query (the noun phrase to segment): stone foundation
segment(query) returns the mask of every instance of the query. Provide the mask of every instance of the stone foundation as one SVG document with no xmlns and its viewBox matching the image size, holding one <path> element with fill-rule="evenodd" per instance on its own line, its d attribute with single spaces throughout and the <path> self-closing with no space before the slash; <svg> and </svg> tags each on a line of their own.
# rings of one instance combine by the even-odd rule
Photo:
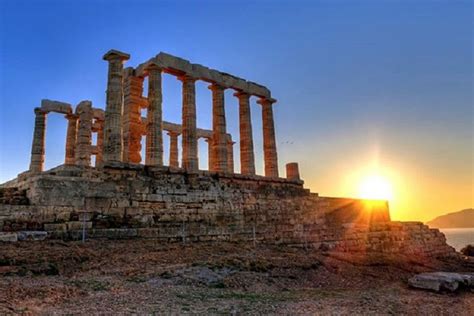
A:
<svg viewBox="0 0 474 316">
<path fill-rule="evenodd" d="M 388 204 L 384 201 L 376 201 L 323 197 L 304 189 L 302 181 L 298 180 L 206 172 L 188 173 L 179 169 L 118 163 L 106 165 L 101 169 L 65 165 L 33 176 L 27 173 L 6 185 L 25 192 L 30 205 L 0 204 L 0 230 L 7 231 L 34 230 L 47 230 L 51 238 L 80 239 L 84 223 L 89 238 L 155 238 L 162 241 L 192 242 L 197 241 L 242 241 L 301 246 L 334 248 L 340 251 L 354 252 L 425 253 L 429 256 L 444 256 L 454 252 L 445 242 L 444 235 L 419 223 L 404 223 L 390 222 Z"/>
</svg>

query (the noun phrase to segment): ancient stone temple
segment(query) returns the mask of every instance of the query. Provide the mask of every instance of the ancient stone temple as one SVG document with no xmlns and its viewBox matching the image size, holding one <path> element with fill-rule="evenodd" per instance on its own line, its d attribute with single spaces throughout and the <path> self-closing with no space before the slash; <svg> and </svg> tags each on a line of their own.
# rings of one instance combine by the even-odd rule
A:
<svg viewBox="0 0 474 316">
<path fill-rule="evenodd" d="M 346 252 L 415 254 L 428 257 L 452 255 L 455 251 L 446 244 L 443 234 L 420 223 L 403 223 L 390 221 L 388 202 L 343 198 L 323 197 L 304 188 L 297 162 L 286 163 L 286 177 L 280 177 L 273 108 L 276 101 L 266 87 L 162 52 L 135 68 L 124 66 L 130 55 L 112 49 L 102 57 L 108 64 L 107 94 L 105 106 L 94 107 L 91 101 L 82 101 L 75 108 L 67 102 L 45 100 L 34 110 L 35 122 L 29 170 L 0 186 L 0 232 L 44 231 L 49 238 L 77 239 L 85 231 L 89 238 L 153 238 L 165 242 L 230 241 L 272 243 L 337 250 Z M 50 170 L 44 170 L 47 115 L 50 111 L 64 114 L 67 124 L 64 164 Z M 163 72 L 175 76 L 182 82 L 181 122 L 166 122 L 163 118 L 162 78 Z M 212 130 L 200 129 L 196 122 L 196 83 L 199 79 L 208 83 L 212 94 Z M 261 109 L 263 141 L 264 175 L 256 175 L 255 154 L 250 106 L 250 97 L 257 98 Z M 239 105 L 239 136 L 228 134 L 224 94 L 225 89 L 232 89 Z M 208 143 L 208 170 L 199 170 L 198 141 L 201 137 Z M 239 142 L 240 173 L 234 172 L 234 146 L 237 137 Z M 169 137 L 169 165 L 164 165 L 164 137 Z M 142 157 L 141 138 L 146 137 L 145 157 Z M 148 94 L 143 96 L 145 78 L 148 78 Z M 146 109 L 146 118 L 140 114 Z"/>
</svg>

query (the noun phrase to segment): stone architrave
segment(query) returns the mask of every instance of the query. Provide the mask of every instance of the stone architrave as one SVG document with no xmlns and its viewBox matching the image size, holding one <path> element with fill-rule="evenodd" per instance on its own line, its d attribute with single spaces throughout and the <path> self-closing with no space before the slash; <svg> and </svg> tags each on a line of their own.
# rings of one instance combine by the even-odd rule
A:
<svg viewBox="0 0 474 316">
<path fill-rule="evenodd" d="M 123 99 L 123 63 L 130 58 L 130 55 L 115 50 L 111 50 L 102 57 L 109 63 L 107 89 L 107 96 L 104 127 L 104 143 L 103 158 L 105 162 L 117 162 L 122 160 L 122 121 Z"/>
<path fill-rule="evenodd" d="M 75 153 L 77 133 L 78 118 L 76 115 L 72 114 L 68 114 L 64 117 L 68 120 L 67 134 L 66 139 L 65 162 L 65 164 L 70 165 L 74 165 L 75 163 Z"/>
<path fill-rule="evenodd" d="M 224 87 L 216 84 L 213 84 L 208 87 L 212 90 L 212 107 L 213 121 L 212 119 L 213 127 L 213 134 L 212 138 L 213 142 L 213 152 L 212 156 L 213 166 L 213 171 L 220 172 L 227 172 L 227 139 L 226 124 L 224 100 Z"/>
<path fill-rule="evenodd" d="M 195 89 L 195 84 L 196 78 L 185 75 L 178 78 L 182 81 L 182 168 L 190 172 L 196 171 L 199 169 L 198 162 L 198 145 L 196 121 L 196 112 Z"/>
<path fill-rule="evenodd" d="M 162 133 L 163 129 L 162 122 L 162 79 L 161 75 L 162 69 L 152 64 L 148 69 L 149 80 L 148 97 L 148 103 L 149 103 L 147 115 L 146 136 L 146 165 L 155 166 L 163 166 L 163 137 Z"/>
<path fill-rule="evenodd" d="M 45 152 L 45 144 L 46 122 L 46 117 L 47 113 L 40 108 L 35 108 L 35 124 L 33 137 L 31 154 L 30 171 L 34 173 L 40 172 L 44 170 Z"/>
<path fill-rule="evenodd" d="M 265 176 L 270 177 L 278 177 L 278 163 L 275 134 L 273 112 L 273 104 L 277 101 L 273 99 L 262 98 L 258 102 L 262 107 L 262 114 L 263 136 L 264 157 L 265 171 Z"/>
<path fill-rule="evenodd" d="M 255 165 L 254 150 L 252 130 L 251 116 L 250 103 L 250 94 L 239 92 L 234 94 L 239 100 L 239 120 L 240 142 L 240 154 L 241 174 L 250 175 L 255 175 Z"/>
<path fill-rule="evenodd" d="M 76 114 L 78 118 L 77 137 L 76 142 L 75 159 L 76 165 L 83 166 L 90 166 L 91 162 L 92 132 L 92 126 L 93 118 L 92 105 L 90 101 L 81 101 L 76 109 Z"/>
</svg>

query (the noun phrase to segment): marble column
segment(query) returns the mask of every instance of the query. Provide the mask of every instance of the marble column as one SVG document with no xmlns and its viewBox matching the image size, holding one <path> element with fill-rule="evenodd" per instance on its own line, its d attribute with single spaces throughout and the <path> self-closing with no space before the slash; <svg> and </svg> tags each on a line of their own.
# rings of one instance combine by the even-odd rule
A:
<svg viewBox="0 0 474 316">
<path fill-rule="evenodd" d="M 143 84 L 144 78 L 134 76 L 134 72 L 133 68 L 126 68 L 124 72 L 125 73 L 124 84 L 124 105 L 122 121 L 123 133 L 123 145 L 122 158 L 123 162 L 140 164 L 142 158 L 141 155 L 141 139 L 142 135 L 141 116 L 141 107 L 143 88 Z"/>
<path fill-rule="evenodd" d="M 275 133 L 273 113 L 273 104 L 277 100 L 271 99 L 262 98 L 258 102 L 262 107 L 262 114 L 263 136 L 264 158 L 265 172 L 265 176 L 270 177 L 278 177 L 278 161 L 277 154 Z"/>
<path fill-rule="evenodd" d="M 46 121 L 46 117 L 47 113 L 40 108 L 35 108 L 35 124 L 32 145 L 31 154 L 30 171 L 35 173 L 43 171 L 44 167 L 45 155 L 45 143 Z"/>
<path fill-rule="evenodd" d="M 78 118 L 76 115 L 72 114 L 68 114 L 64 117 L 68 120 L 67 134 L 66 139 L 65 162 L 65 164 L 70 165 L 74 165 L 75 163 L 75 153 L 77 133 L 77 126 Z"/>
<path fill-rule="evenodd" d="M 232 141 L 231 137 L 228 137 L 227 146 L 227 172 L 232 173 L 234 173 L 234 162 L 233 151 L 233 147 L 235 143 L 236 142 Z"/>
<path fill-rule="evenodd" d="M 182 81 L 182 168 L 192 172 L 199 170 L 198 161 L 198 157 L 197 153 L 198 149 L 198 145 L 196 121 L 196 112 L 195 89 L 195 78 L 186 75 L 178 78 Z"/>
<path fill-rule="evenodd" d="M 227 172 L 227 139 L 226 124 L 224 100 L 224 92 L 225 88 L 217 84 L 213 84 L 208 87 L 212 90 L 212 110 L 213 118 L 212 122 L 213 126 L 213 137 L 212 135 L 213 143 L 213 152 L 212 156 L 213 162 L 213 171 L 220 172 Z"/>
<path fill-rule="evenodd" d="M 205 141 L 208 145 L 208 170 L 210 171 L 214 171 L 213 153 L 213 149 L 212 147 L 213 143 L 212 138 L 205 138 Z"/>
<path fill-rule="evenodd" d="M 76 113 L 78 116 L 78 123 L 76 144 L 75 157 L 75 161 L 76 165 L 83 166 L 90 166 L 91 162 L 92 130 L 92 124 L 93 118 L 92 105 L 90 101 L 81 101 L 76 108 Z"/>
<path fill-rule="evenodd" d="M 107 94 L 104 129 L 104 149 L 103 158 L 105 162 L 114 161 L 121 161 L 122 157 L 122 123 L 123 97 L 123 62 L 129 59 L 129 55 L 115 50 L 111 50 L 102 57 L 109 62 L 107 89 Z"/>
<path fill-rule="evenodd" d="M 157 166 L 163 166 L 163 151 L 162 118 L 162 79 L 161 75 L 162 69 L 152 64 L 148 69 L 149 82 L 148 95 L 148 101 L 149 103 L 147 115 L 146 136 L 146 165 Z"/>
<path fill-rule="evenodd" d="M 239 120 L 240 142 L 240 154 L 241 174 L 251 175 L 255 175 L 255 165 L 254 150 L 252 128 L 251 118 L 250 101 L 250 95 L 242 92 L 238 92 L 234 94 L 239 100 Z"/>
<path fill-rule="evenodd" d="M 169 166 L 172 167 L 179 168 L 178 153 L 178 139 L 179 133 L 169 131 L 168 134 L 170 137 L 170 147 Z"/>
</svg>

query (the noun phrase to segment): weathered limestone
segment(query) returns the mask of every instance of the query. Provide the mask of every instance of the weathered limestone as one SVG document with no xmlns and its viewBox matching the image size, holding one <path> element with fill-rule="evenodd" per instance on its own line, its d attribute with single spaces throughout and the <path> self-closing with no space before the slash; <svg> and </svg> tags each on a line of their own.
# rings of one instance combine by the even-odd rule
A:
<svg viewBox="0 0 474 316">
<path fill-rule="evenodd" d="M 162 166 L 164 150 L 163 145 L 163 130 L 169 132 L 170 142 L 169 165 L 174 168 L 181 168 L 190 173 L 199 172 L 198 139 L 205 138 L 208 145 L 209 171 L 234 174 L 234 164 L 232 135 L 227 133 L 224 99 L 224 89 L 234 89 L 239 102 L 240 166 L 241 175 L 255 176 L 255 158 L 250 106 L 250 97 L 259 96 L 262 109 L 264 144 L 265 176 L 274 178 L 278 178 L 278 165 L 272 105 L 276 100 L 272 99 L 269 90 L 261 85 L 178 58 L 168 54 L 162 53 L 136 68 L 130 67 L 124 69 L 123 64 L 131 56 L 116 50 L 111 50 L 102 57 L 108 62 L 107 99 L 106 110 L 94 109 L 81 112 L 82 118 L 74 115 L 70 104 L 63 102 L 44 99 L 41 103 L 42 114 L 37 117 L 39 121 L 32 151 L 32 170 L 42 171 L 44 160 L 44 141 L 40 140 L 45 128 L 41 122 L 49 112 L 65 113 L 68 120 L 68 131 L 66 145 L 65 165 L 77 164 L 90 167 L 91 155 L 95 155 L 95 166 L 100 167 L 113 165 L 120 162 L 135 164 L 142 163 L 142 138 L 146 137 L 146 155 L 144 163 L 150 166 Z M 162 73 L 167 73 L 177 77 L 182 83 L 182 122 L 179 124 L 163 121 L 162 112 Z M 196 98 L 195 80 L 203 80 L 212 84 L 209 87 L 212 92 L 212 130 L 201 129 L 197 127 Z M 148 75 L 149 79 L 148 97 L 143 96 L 143 81 Z M 178 160 L 178 149 L 177 138 L 181 134 L 182 164 Z M 91 133 L 97 133 L 97 143 L 92 145 L 90 141 L 92 137 Z M 141 109 L 147 109 L 147 117 L 141 117 Z M 297 179 L 296 173 L 293 177 Z"/>
<path fill-rule="evenodd" d="M 236 143 L 229 137 L 228 136 L 227 145 L 227 172 L 232 173 L 234 173 L 234 157 L 233 145 Z"/>
<path fill-rule="evenodd" d="M 286 178 L 290 180 L 300 180 L 300 176 L 298 163 L 294 162 L 295 163 L 290 163 L 286 164 Z"/>
<path fill-rule="evenodd" d="M 198 161 L 197 157 L 198 143 L 197 137 L 196 116 L 195 86 L 196 79 L 190 76 L 185 75 L 178 78 L 182 81 L 182 159 L 182 168 L 190 172 L 198 171 Z"/>
<path fill-rule="evenodd" d="M 222 172 L 227 172 L 227 146 L 226 127 L 226 123 L 224 101 L 224 92 L 225 88 L 217 84 L 213 84 L 208 87 L 212 92 L 212 112 L 213 118 L 212 122 L 213 126 L 213 147 L 212 145 L 213 151 L 212 157 L 213 163 L 213 171 Z"/>
<path fill-rule="evenodd" d="M 66 141 L 65 160 L 65 164 L 71 165 L 75 164 L 75 150 L 76 146 L 77 128 L 78 116 L 73 114 L 68 114 L 65 116 L 68 121 L 68 123 Z"/>
<path fill-rule="evenodd" d="M 163 125 L 162 103 L 163 97 L 161 91 L 161 69 L 153 65 L 148 68 L 148 109 L 146 131 L 146 159 L 145 163 L 150 166 L 163 166 Z"/>
<path fill-rule="evenodd" d="M 257 101 L 262 107 L 262 114 L 263 136 L 264 154 L 265 172 L 265 176 L 270 177 L 278 177 L 278 162 L 276 144 L 275 131 L 274 124 L 273 111 L 272 104 L 277 100 L 263 98 Z"/>
<path fill-rule="evenodd" d="M 92 153 L 91 146 L 92 123 L 93 117 L 92 105 L 90 101 L 81 101 L 76 109 L 76 114 L 78 117 L 78 123 L 76 144 L 75 157 L 75 163 L 80 166 L 90 166 Z"/>
<path fill-rule="evenodd" d="M 95 162 L 96 166 L 101 164 L 103 160 L 103 151 L 104 129 L 104 114 L 103 110 L 99 109 L 93 109 L 93 117 L 94 119 L 92 131 L 97 133 L 97 142 L 96 146 L 97 150 Z"/>
<path fill-rule="evenodd" d="M 141 139 L 142 135 L 141 116 L 141 111 L 143 87 L 144 78 L 134 76 L 133 68 L 125 68 L 124 89 L 124 106 L 122 123 L 123 127 L 123 149 L 122 158 L 123 162 L 137 163 L 141 163 Z"/>
<path fill-rule="evenodd" d="M 123 62 L 129 59 L 129 55 L 115 50 L 111 50 L 102 57 L 109 62 L 107 90 L 107 100 L 105 116 L 104 131 L 104 149 L 103 158 L 105 162 L 117 162 L 122 160 L 122 115 L 123 93 Z"/>
<path fill-rule="evenodd" d="M 46 112 L 40 108 L 35 108 L 35 124 L 33 138 L 31 154 L 31 159 L 30 166 L 29 170 L 34 173 L 40 172 L 44 170 L 45 152 L 45 143 L 46 121 Z"/>
<path fill-rule="evenodd" d="M 241 174 L 251 175 L 255 174 L 255 164 L 254 151 L 252 131 L 251 116 L 250 105 L 250 94 L 239 92 L 234 94 L 239 100 L 239 118 L 240 140 L 240 154 Z"/>
<path fill-rule="evenodd" d="M 65 114 L 72 114 L 72 106 L 68 103 L 57 101 L 49 100 L 44 98 L 41 102 L 41 108 L 45 113 L 53 112 Z"/>
<path fill-rule="evenodd" d="M 204 139 L 206 140 L 205 141 L 208 145 L 208 170 L 210 171 L 214 171 L 214 164 L 213 157 L 214 153 L 213 146 L 213 142 L 212 137 L 208 137 Z"/>
<path fill-rule="evenodd" d="M 175 132 L 169 131 L 168 134 L 170 137 L 170 148 L 169 161 L 169 165 L 170 167 L 179 168 L 178 153 L 178 138 L 179 134 Z"/>
<path fill-rule="evenodd" d="M 265 87 L 256 83 L 239 78 L 230 74 L 209 68 L 199 64 L 194 64 L 184 59 L 162 52 L 161 51 L 158 55 L 146 62 L 138 66 L 136 70 L 138 76 L 146 73 L 146 69 L 151 63 L 161 68 L 166 72 L 172 74 L 180 74 L 184 73 L 196 78 L 210 83 L 214 83 L 227 88 L 231 88 L 236 90 L 245 92 L 251 95 L 267 98 L 271 96 L 270 91 Z"/>
</svg>

